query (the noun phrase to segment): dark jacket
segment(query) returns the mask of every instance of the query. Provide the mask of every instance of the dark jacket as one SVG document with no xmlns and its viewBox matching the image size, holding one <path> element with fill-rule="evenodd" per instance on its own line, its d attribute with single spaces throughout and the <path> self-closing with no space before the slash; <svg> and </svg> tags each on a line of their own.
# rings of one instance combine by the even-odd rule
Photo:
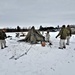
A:
<svg viewBox="0 0 75 75">
<path fill-rule="evenodd" d="M 0 40 L 2 40 L 2 31 L 0 31 Z"/>
<path fill-rule="evenodd" d="M 0 40 L 5 40 L 6 39 L 6 35 L 4 31 L 0 31 Z"/>
<path fill-rule="evenodd" d="M 60 39 L 66 39 L 66 38 L 68 34 L 68 30 L 65 28 L 61 28 L 61 29 L 56 37 L 56 39 L 59 35 L 60 37 Z"/>
<path fill-rule="evenodd" d="M 71 36 L 71 32 L 72 34 L 71 29 L 70 27 L 67 27 L 68 32 L 69 32 L 67 36 Z"/>
</svg>

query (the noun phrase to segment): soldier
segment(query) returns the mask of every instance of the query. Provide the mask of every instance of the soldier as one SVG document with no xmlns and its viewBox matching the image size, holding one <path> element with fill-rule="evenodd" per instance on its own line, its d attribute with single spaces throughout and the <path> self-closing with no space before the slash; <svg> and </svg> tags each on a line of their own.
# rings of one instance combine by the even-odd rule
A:
<svg viewBox="0 0 75 75">
<path fill-rule="evenodd" d="M 67 48 L 66 47 L 65 41 L 68 33 L 68 31 L 65 26 L 64 24 L 56 37 L 56 39 L 59 35 L 60 37 L 60 39 L 59 46 L 60 44 L 59 49 Z"/>
<path fill-rule="evenodd" d="M 67 41 L 66 45 L 69 45 L 71 34 L 71 29 L 69 25 L 67 25 L 68 34 L 67 35 Z"/>
<path fill-rule="evenodd" d="M 49 42 L 49 45 L 52 45 L 52 43 L 50 39 L 49 29 L 48 31 L 47 29 L 46 37 L 45 38 L 46 42 Z"/>
<path fill-rule="evenodd" d="M 6 37 L 5 30 L 4 28 L 1 32 L 0 30 L 0 41 L 1 49 L 5 48 L 6 46 L 7 48 L 6 43 L 6 39 L 5 41 Z"/>
<path fill-rule="evenodd" d="M 2 31 L 0 29 L 0 44 L 1 50 L 3 48 L 2 45 Z"/>
<path fill-rule="evenodd" d="M 46 41 L 49 42 L 50 38 L 49 30 L 48 32 L 47 30 L 46 37 Z"/>
</svg>

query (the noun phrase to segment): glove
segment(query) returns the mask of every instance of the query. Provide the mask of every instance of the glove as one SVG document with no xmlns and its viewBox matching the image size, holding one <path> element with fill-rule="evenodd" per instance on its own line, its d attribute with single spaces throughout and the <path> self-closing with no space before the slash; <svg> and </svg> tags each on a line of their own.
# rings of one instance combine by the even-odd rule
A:
<svg viewBox="0 0 75 75">
<path fill-rule="evenodd" d="M 57 37 L 58 36 L 54 37 L 57 38 Z"/>
</svg>

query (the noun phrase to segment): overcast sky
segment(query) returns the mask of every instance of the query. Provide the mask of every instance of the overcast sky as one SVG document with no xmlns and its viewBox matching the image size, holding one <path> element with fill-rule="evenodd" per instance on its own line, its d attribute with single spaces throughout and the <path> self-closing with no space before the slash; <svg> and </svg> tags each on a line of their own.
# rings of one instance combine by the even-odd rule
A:
<svg viewBox="0 0 75 75">
<path fill-rule="evenodd" d="M 42 25 L 43 26 L 57 25 L 68 24 L 75 24 L 75 0 L 0 0 L 0 27 L 16 27 L 17 25 L 26 27 L 31 25 L 38 26 Z"/>
</svg>

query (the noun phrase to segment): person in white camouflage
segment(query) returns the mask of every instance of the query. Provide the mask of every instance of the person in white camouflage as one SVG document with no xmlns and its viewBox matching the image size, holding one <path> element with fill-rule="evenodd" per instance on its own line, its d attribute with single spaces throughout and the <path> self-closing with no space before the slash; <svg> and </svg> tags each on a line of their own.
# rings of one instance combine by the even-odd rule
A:
<svg viewBox="0 0 75 75">
<path fill-rule="evenodd" d="M 50 43 L 48 44 L 51 45 L 52 45 L 52 43 L 50 39 L 50 36 L 49 31 L 48 29 L 45 37 L 45 41 Z"/>
</svg>

